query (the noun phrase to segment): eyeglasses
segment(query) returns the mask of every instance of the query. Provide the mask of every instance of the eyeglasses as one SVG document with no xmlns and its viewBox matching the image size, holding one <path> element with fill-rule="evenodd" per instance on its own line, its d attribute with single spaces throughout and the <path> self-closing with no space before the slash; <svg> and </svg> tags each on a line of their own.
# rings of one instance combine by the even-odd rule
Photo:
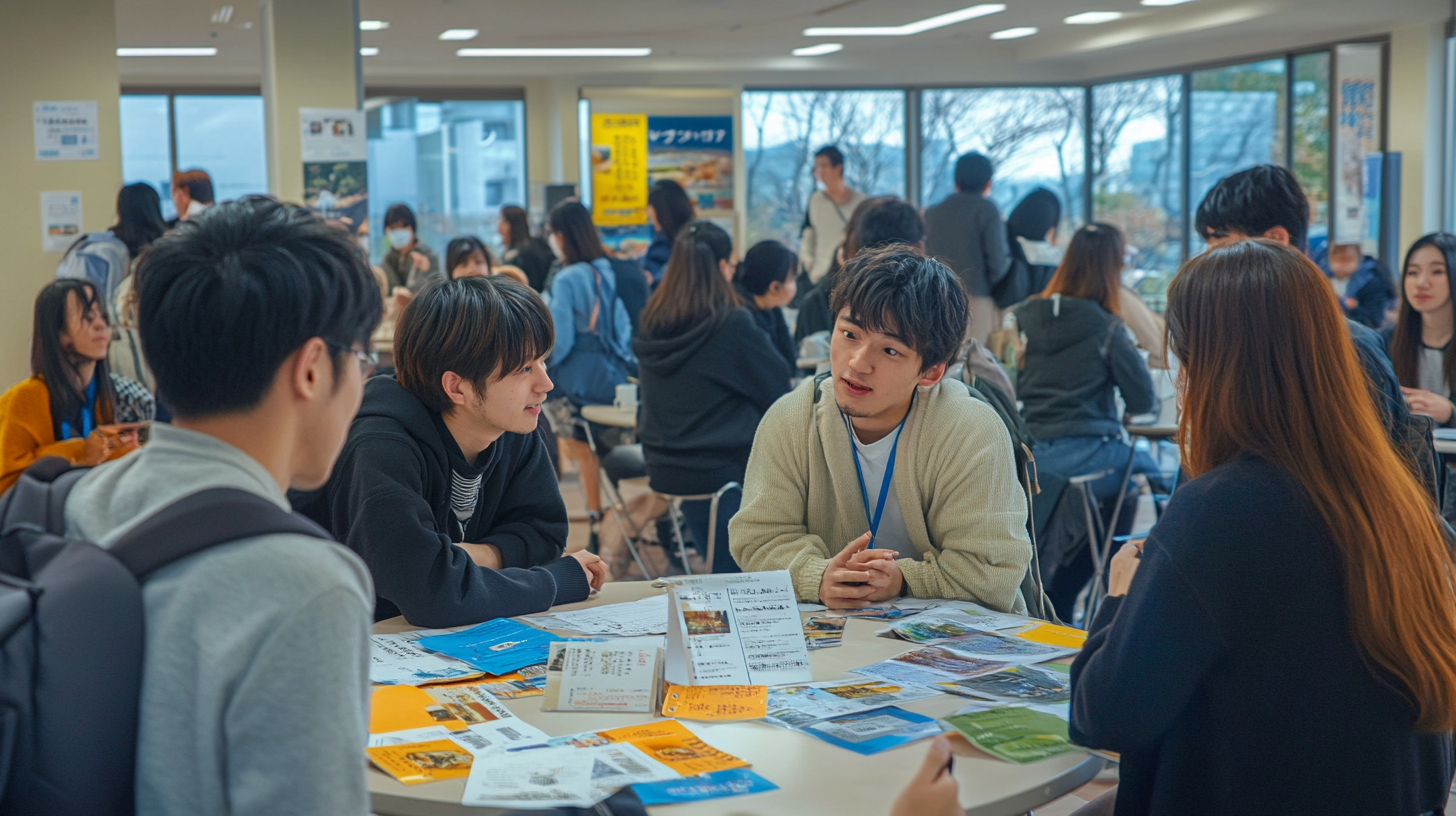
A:
<svg viewBox="0 0 1456 816">
<path fill-rule="evenodd" d="M 372 351 L 362 351 L 351 346 L 333 341 L 325 340 L 326 345 L 331 348 L 351 354 L 358 360 L 362 376 L 369 377 L 375 370 L 379 362 L 378 354 Z"/>
</svg>

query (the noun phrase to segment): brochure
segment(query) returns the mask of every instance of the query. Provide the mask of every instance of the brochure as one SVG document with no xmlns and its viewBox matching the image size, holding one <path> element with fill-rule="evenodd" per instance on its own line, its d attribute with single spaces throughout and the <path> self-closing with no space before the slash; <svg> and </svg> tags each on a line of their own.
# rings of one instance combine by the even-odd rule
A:
<svg viewBox="0 0 1456 816">
<path fill-rule="evenodd" d="M 853 609 L 839 609 L 831 610 L 833 614 L 853 618 L 862 618 L 886 620 L 893 620 L 907 617 L 921 613 L 922 609 L 904 609 L 892 604 L 882 604 Z"/>
<path fill-rule="evenodd" d="M 943 730 L 934 719 L 892 706 L 823 720 L 804 727 L 803 731 L 827 742 L 863 755 L 870 755 L 923 739 L 939 735 Z"/>
<path fill-rule="evenodd" d="M 646 755 L 685 776 L 749 766 L 747 762 L 710 746 L 675 719 L 597 732 L 599 736 L 613 743 L 630 743 L 643 751 Z"/>
<path fill-rule="evenodd" d="M 837 647 L 841 645 L 843 633 L 848 619 L 841 616 L 815 616 L 805 620 L 803 626 L 804 635 L 807 648 L 811 651 L 818 649 Z"/>
<path fill-rule="evenodd" d="M 443 739 L 449 739 L 452 733 L 449 729 L 439 726 L 423 727 L 368 735 L 366 746 L 371 748 L 422 742 L 428 742 Z"/>
<path fill-rule="evenodd" d="M 1033 663 L 1042 662 L 1075 653 L 1078 649 L 1046 645 L 990 632 L 975 632 L 941 642 L 938 647 L 954 651 L 959 654 L 983 660 L 993 660 L 1014 663 Z"/>
<path fill-rule="evenodd" d="M 999 630 L 1025 628 L 1028 624 L 1038 622 L 1024 616 L 1008 613 L 996 612 L 973 602 L 954 600 L 938 601 L 935 608 L 942 611 L 956 610 L 969 614 L 975 621 L 979 630 Z"/>
<path fill-rule="evenodd" d="M 593 754 L 592 782 L 595 789 L 594 795 L 598 801 L 606 798 L 620 788 L 633 785 L 680 779 L 680 775 L 669 767 L 649 757 L 638 748 L 630 744 L 613 744 L 583 749 Z"/>
<path fill-rule="evenodd" d="M 799 728 L 823 719 L 861 712 L 886 706 L 935 696 L 941 692 L 926 688 L 903 686 L 880 681 L 831 681 L 769 689 L 767 720 L 772 724 L 793 728 Z"/>
<path fill-rule="evenodd" d="M 633 785 L 633 789 L 644 806 L 651 806 L 700 801 L 777 790 L 778 786 L 749 770 L 740 768 L 721 771 L 687 778 Z"/>
<path fill-rule="evenodd" d="M 665 717 L 705 721 L 726 720 L 761 719 L 767 715 L 768 688 L 764 686 L 731 686 L 725 685 L 703 686 L 683 686 L 667 684 L 660 713 Z"/>
<path fill-rule="evenodd" d="M 543 695 L 546 678 L 544 673 L 528 678 L 519 673 L 497 677 L 492 681 L 483 682 L 479 684 L 480 688 L 498 699 L 505 700 L 518 699 Z"/>
<path fill-rule="evenodd" d="M 812 680 L 803 628 L 788 572 L 781 571 L 671 578 L 665 679 L 679 685 L 775 685 Z"/>
<path fill-rule="evenodd" d="M 483 676 L 481 672 L 468 664 L 447 656 L 431 653 L 418 646 L 417 642 L 421 637 L 443 633 L 445 630 L 422 630 L 414 632 L 388 635 L 372 635 L 370 639 L 370 683 L 382 685 L 403 684 L 412 685 L 459 680 Z"/>
<path fill-rule="evenodd" d="M 515 715 L 479 684 L 438 686 L 427 689 L 428 695 L 454 717 L 467 725 L 476 725 L 502 719 L 515 719 Z"/>
<path fill-rule="evenodd" d="M 557 807 L 590 807 L 598 801 L 597 789 L 592 780 L 592 772 L 597 759 L 590 750 L 562 747 L 492 755 L 469 768 L 462 803 L 468 806 L 487 806 L 511 809 L 519 807 L 537 809 Z"/>
<path fill-rule="evenodd" d="M 549 643 L 563 638 L 503 617 L 462 631 L 422 638 L 417 642 L 421 647 L 461 660 L 479 670 L 492 675 L 505 675 L 534 664 L 547 662 Z"/>
<path fill-rule="evenodd" d="M 464 729 L 466 725 L 422 688 L 405 685 L 375 687 L 371 696 L 369 729 L 371 733 L 384 733 L 436 726 L 443 726 L 451 730 Z"/>
<path fill-rule="evenodd" d="M 944 722 L 980 749 L 994 756 L 1013 763 L 1024 764 L 1067 753 L 1082 750 L 1069 742 L 1067 722 L 1054 715 L 1020 706 L 961 712 L 946 718 Z"/>
<path fill-rule="evenodd" d="M 541 628 L 575 631 L 585 635 L 628 637 L 666 634 L 668 618 L 668 601 L 666 596 L 655 595 L 635 602 L 604 605 L 569 611 L 528 616 L 521 619 Z"/>
<path fill-rule="evenodd" d="M 931 644 L 991 629 L 991 620 L 983 621 L 979 619 L 989 616 L 975 616 L 959 609 L 933 609 L 916 616 L 913 620 L 898 621 L 887 630 L 896 637 L 916 643 Z M 1016 625 L 1026 625 L 1024 621 L 1018 621 Z"/>
<path fill-rule="evenodd" d="M 1004 669 L 975 677 L 936 684 L 936 688 L 955 694 L 988 699 L 1000 702 L 1035 704 L 1052 704 L 1070 701 L 1071 687 L 1069 676 L 1030 666 L 1011 666 Z"/>
<path fill-rule="evenodd" d="M 1047 623 L 1043 623 L 1015 633 L 1015 637 L 1035 643 L 1073 649 L 1081 649 L 1085 644 L 1088 632 L 1075 628 Z"/>
<path fill-rule="evenodd" d="M 927 646 L 904 653 L 881 663 L 855 670 L 858 674 L 870 674 L 872 670 L 887 663 L 916 670 L 913 676 L 922 677 L 936 676 L 940 678 L 931 682 L 941 682 L 975 676 L 1004 668 L 1008 661 L 978 657 L 951 650 L 952 641 L 938 646 Z M 1044 648 L 1030 644 L 1023 645 Z"/>
<path fill-rule="evenodd" d="M 417 742 L 366 748 L 366 756 L 378 767 L 405 785 L 419 784 L 467 776 L 470 772 L 473 758 L 471 753 L 449 738 L 425 742 Z"/>
<path fill-rule="evenodd" d="M 550 645 L 542 709 L 548 711 L 602 711 L 654 713 L 660 708 L 662 685 L 663 652 L 660 637 L 614 639 L 607 642 L 557 642 Z"/>
</svg>

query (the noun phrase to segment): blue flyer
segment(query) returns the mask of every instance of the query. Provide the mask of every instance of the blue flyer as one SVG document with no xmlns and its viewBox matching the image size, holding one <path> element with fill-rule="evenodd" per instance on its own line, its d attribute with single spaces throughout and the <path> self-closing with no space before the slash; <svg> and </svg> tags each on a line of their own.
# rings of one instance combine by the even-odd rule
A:
<svg viewBox="0 0 1456 816">
<path fill-rule="evenodd" d="M 416 642 L 420 647 L 465 661 L 481 671 L 494 675 L 510 674 L 523 667 L 547 662 L 550 642 L 567 639 L 504 617 L 462 631 L 424 638 Z"/>
<path fill-rule="evenodd" d="M 747 769 L 740 768 L 720 771 L 693 777 L 633 785 L 632 789 L 638 796 L 644 806 L 650 806 L 699 801 L 740 795 L 778 790 L 778 786 Z"/>
<path fill-rule="evenodd" d="M 870 755 L 923 739 L 939 735 L 943 730 L 934 719 L 892 706 L 823 720 L 803 727 L 803 731 L 827 742 L 863 755 Z"/>
</svg>

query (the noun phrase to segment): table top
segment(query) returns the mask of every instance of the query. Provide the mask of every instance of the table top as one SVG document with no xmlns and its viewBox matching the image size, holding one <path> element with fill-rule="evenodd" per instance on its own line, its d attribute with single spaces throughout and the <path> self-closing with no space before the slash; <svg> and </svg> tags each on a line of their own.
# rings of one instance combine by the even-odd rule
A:
<svg viewBox="0 0 1456 816">
<path fill-rule="evenodd" d="M 623 428 L 635 428 L 637 421 L 637 408 L 626 409 L 611 405 L 587 405 L 581 407 L 580 412 L 582 417 L 597 424 Z"/>
<path fill-rule="evenodd" d="M 832 813 L 841 816 L 889 814 L 894 799 L 920 766 L 929 743 L 924 740 L 872 756 L 861 756 L 809 736 L 759 722 L 683 723 L 711 745 L 752 763 L 752 770 L 781 787 L 776 791 L 722 800 L 649 808 L 652 814 L 691 816 L 731 813 L 735 816 L 801 815 L 811 813 Z M 1084 753 L 1072 753 L 1026 765 L 1015 765 L 976 751 L 970 756 L 956 756 L 954 771 L 960 785 L 960 801 L 969 816 L 1013 816 L 1045 804 L 1085 784 L 1102 768 L 1104 760 Z M 464 778 L 407 787 L 372 767 L 368 779 L 372 811 L 383 816 L 422 816 L 494 813 L 498 811 L 461 806 Z M 915 648 L 911 643 L 876 637 L 873 632 L 887 625 L 884 621 L 849 619 L 841 647 L 810 651 L 810 662 L 816 682 L 851 677 L 847 672 Z M 542 712 L 540 696 L 503 702 L 518 717 L 554 737 L 637 724 L 656 718 L 641 714 Z M 563 610 L 630 601 L 667 592 L 647 582 L 610 582 L 594 601 L 558 607 Z M 947 716 L 970 702 L 967 698 L 943 695 L 904 704 L 904 708 L 933 718 Z M 395 633 L 413 629 L 399 617 L 375 624 L 375 633 Z"/>
<path fill-rule="evenodd" d="M 1434 449 L 1437 453 L 1446 454 L 1456 454 L 1456 440 L 1437 438 L 1432 441 Z"/>
<path fill-rule="evenodd" d="M 1129 424 L 1125 425 L 1130 434 L 1155 439 L 1168 439 L 1176 436 L 1179 426 L 1175 424 L 1154 423 L 1145 425 L 1135 424 Z"/>
</svg>

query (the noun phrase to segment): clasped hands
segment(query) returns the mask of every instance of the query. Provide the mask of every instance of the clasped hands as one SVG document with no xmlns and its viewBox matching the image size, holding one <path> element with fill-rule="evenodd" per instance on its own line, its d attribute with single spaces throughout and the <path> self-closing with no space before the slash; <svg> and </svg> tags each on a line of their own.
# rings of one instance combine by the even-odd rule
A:
<svg viewBox="0 0 1456 816">
<path fill-rule="evenodd" d="M 893 550 L 870 549 L 871 534 L 867 532 L 852 542 L 830 560 L 822 576 L 819 594 L 820 601 L 831 609 L 855 609 L 899 597 L 903 583 L 903 576 L 896 561 L 897 552 Z"/>
</svg>

